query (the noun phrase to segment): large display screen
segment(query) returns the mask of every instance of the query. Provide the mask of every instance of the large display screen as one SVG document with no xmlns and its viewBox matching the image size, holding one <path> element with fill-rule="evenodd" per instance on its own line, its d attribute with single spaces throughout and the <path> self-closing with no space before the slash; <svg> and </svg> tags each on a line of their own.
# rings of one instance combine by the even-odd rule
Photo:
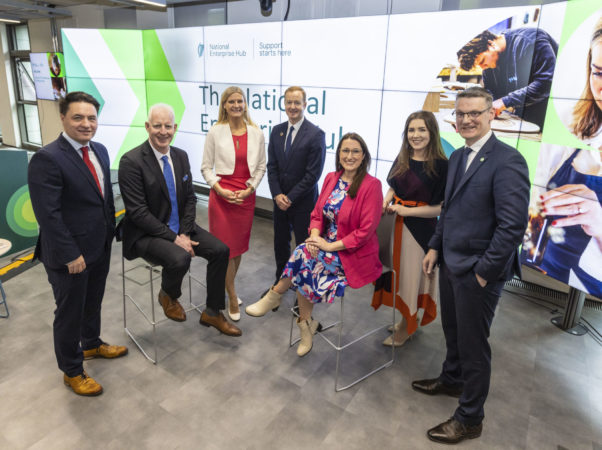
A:
<svg viewBox="0 0 602 450">
<path fill-rule="evenodd" d="M 174 106 L 178 128 L 173 144 L 188 151 L 195 181 L 203 183 L 200 168 L 205 136 L 217 118 L 220 95 L 227 86 L 238 85 L 244 90 L 252 119 L 264 132 L 267 144 L 272 127 L 286 120 L 282 93 L 290 85 L 302 85 L 308 93 L 307 119 L 321 127 L 326 133 L 327 158 L 323 176 L 334 169 L 334 151 L 342 134 L 353 130 L 365 138 L 373 159 L 371 173 L 381 179 L 386 190 L 386 176 L 398 153 L 405 120 L 411 112 L 421 109 L 432 111 L 438 119 L 444 148 L 447 154 L 464 143 L 455 130 L 454 106 L 456 93 L 473 85 L 483 85 L 493 94 L 498 114 L 492 125 L 497 137 L 518 148 L 529 164 L 533 195 L 530 227 L 524 243 L 523 262 L 586 291 L 600 295 L 602 275 L 586 263 L 582 272 L 593 279 L 582 285 L 575 281 L 574 268 L 552 270 L 545 257 L 552 258 L 555 242 L 535 235 L 560 235 L 564 231 L 565 246 L 574 249 L 573 266 L 578 267 L 582 256 L 593 252 L 599 263 L 602 259 L 602 220 L 595 225 L 585 212 L 571 215 L 575 227 L 585 231 L 576 245 L 569 225 L 561 220 L 541 231 L 541 192 L 564 189 L 571 183 L 586 186 L 563 194 L 584 211 L 600 211 L 600 144 L 597 130 L 587 137 L 574 128 L 575 108 L 583 96 L 585 80 L 601 80 L 602 60 L 588 68 L 589 41 L 602 13 L 598 0 L 580 0 L 546 5 L 396 15 L 155 30 L 112 30 L 62 29 L 69 90 L 84 90 L 96 96 L 102 104 L 97 139 L 107 146 L 115 169 L 121 155 L 147 139 L 144 124 L 148 106 L 161 102 Z M 565 163 L 584 170 L 588 181 L 550 183 L 551 176 Z M 258 190 L 260 196 L 271 198 L 265 177 Z M 569 157 L 555 146 L 582 150 Z"/>
</svg>

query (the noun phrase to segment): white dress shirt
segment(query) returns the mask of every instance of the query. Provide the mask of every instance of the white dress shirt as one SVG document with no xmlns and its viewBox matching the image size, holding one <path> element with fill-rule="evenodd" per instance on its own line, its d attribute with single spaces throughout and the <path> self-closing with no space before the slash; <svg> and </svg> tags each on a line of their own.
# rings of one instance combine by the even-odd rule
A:
<svg viewBox="0 0 602 450">
<path fill-rule="evenodd" d="M 487 141 L 493 133 L 490 129 L 484 136 L 470 146 L 466 146 L 472 150 L 470 154 L 467 156 L 467 160 L 465 170 L 466 171 L 472 162 L 476 155 Z"/>
</svg>

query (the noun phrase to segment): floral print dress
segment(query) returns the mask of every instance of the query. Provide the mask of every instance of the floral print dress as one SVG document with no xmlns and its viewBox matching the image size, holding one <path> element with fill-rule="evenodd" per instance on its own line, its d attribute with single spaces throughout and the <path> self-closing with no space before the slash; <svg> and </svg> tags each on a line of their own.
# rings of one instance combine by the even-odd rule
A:
<svg viewBox="0 0 602 450">
<path fill-rule="evenodd" d="M 283 271 L 282 277 L 291 278 L 293 290 L 299 289 L 301 294 L 313 303 L 327 302 L 332 303 L 335 297 L 343 296 L 345 288 L 348 284 L 338 253 L 319 250 L 316 258 L 312 257 L 306 246 L 304 242 L 295 249 Z M 327 225 L 324 239 L 329 242 L 337 241 L 337 222 L 340 209 L 349 188 L 349 184 L 340 179 L 327 200 L 323 209 L 323 213 L 326 219 Z"/>
</svg>

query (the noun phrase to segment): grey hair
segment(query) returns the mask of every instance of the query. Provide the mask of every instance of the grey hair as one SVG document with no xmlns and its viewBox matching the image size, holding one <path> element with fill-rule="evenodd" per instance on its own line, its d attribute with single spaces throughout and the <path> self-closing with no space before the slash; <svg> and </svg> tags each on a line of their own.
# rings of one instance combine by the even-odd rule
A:
<svg viewBox="0 0 602 450">
<path fill-rule="evenodd" d="M 174 110 L 172 106 L 164 103 L 156 103 L 149 108 L 148 116 L 147 120 L 150 124 L 152 115 L 157 109 L 166 109 L 170 115 L 171 118 L 173 123 L 175 123 L 175 114 Z"/>
</svg>

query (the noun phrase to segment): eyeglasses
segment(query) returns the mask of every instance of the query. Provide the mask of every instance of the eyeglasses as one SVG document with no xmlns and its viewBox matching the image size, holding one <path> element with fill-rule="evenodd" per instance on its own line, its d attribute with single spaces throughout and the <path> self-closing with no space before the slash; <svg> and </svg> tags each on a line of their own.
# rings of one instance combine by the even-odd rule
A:
<svg viewBox="0 0 602 450">
<path fill-rule="evenodd" d="M 490 108 L 486 108 L 485 110 L 479 111 L 462 112 L 456 110 L 452 112 L 452 116 L 453 115 L 458 119 L 462 120 L 468 117 L 472 119 L 477 119 L 480 115 L 489 110 L 490 110 Z"/>
<path fill-rule="evenodd" d="M 362 152 L 362 150 L 356 149 L 351 149 L 353 150 L 347 149 L 342 149 L 341 152 L 343 155 L 347 156 L 350 154 L 354 156 L 357 156 L 361 154 Z"/>
</svg>

